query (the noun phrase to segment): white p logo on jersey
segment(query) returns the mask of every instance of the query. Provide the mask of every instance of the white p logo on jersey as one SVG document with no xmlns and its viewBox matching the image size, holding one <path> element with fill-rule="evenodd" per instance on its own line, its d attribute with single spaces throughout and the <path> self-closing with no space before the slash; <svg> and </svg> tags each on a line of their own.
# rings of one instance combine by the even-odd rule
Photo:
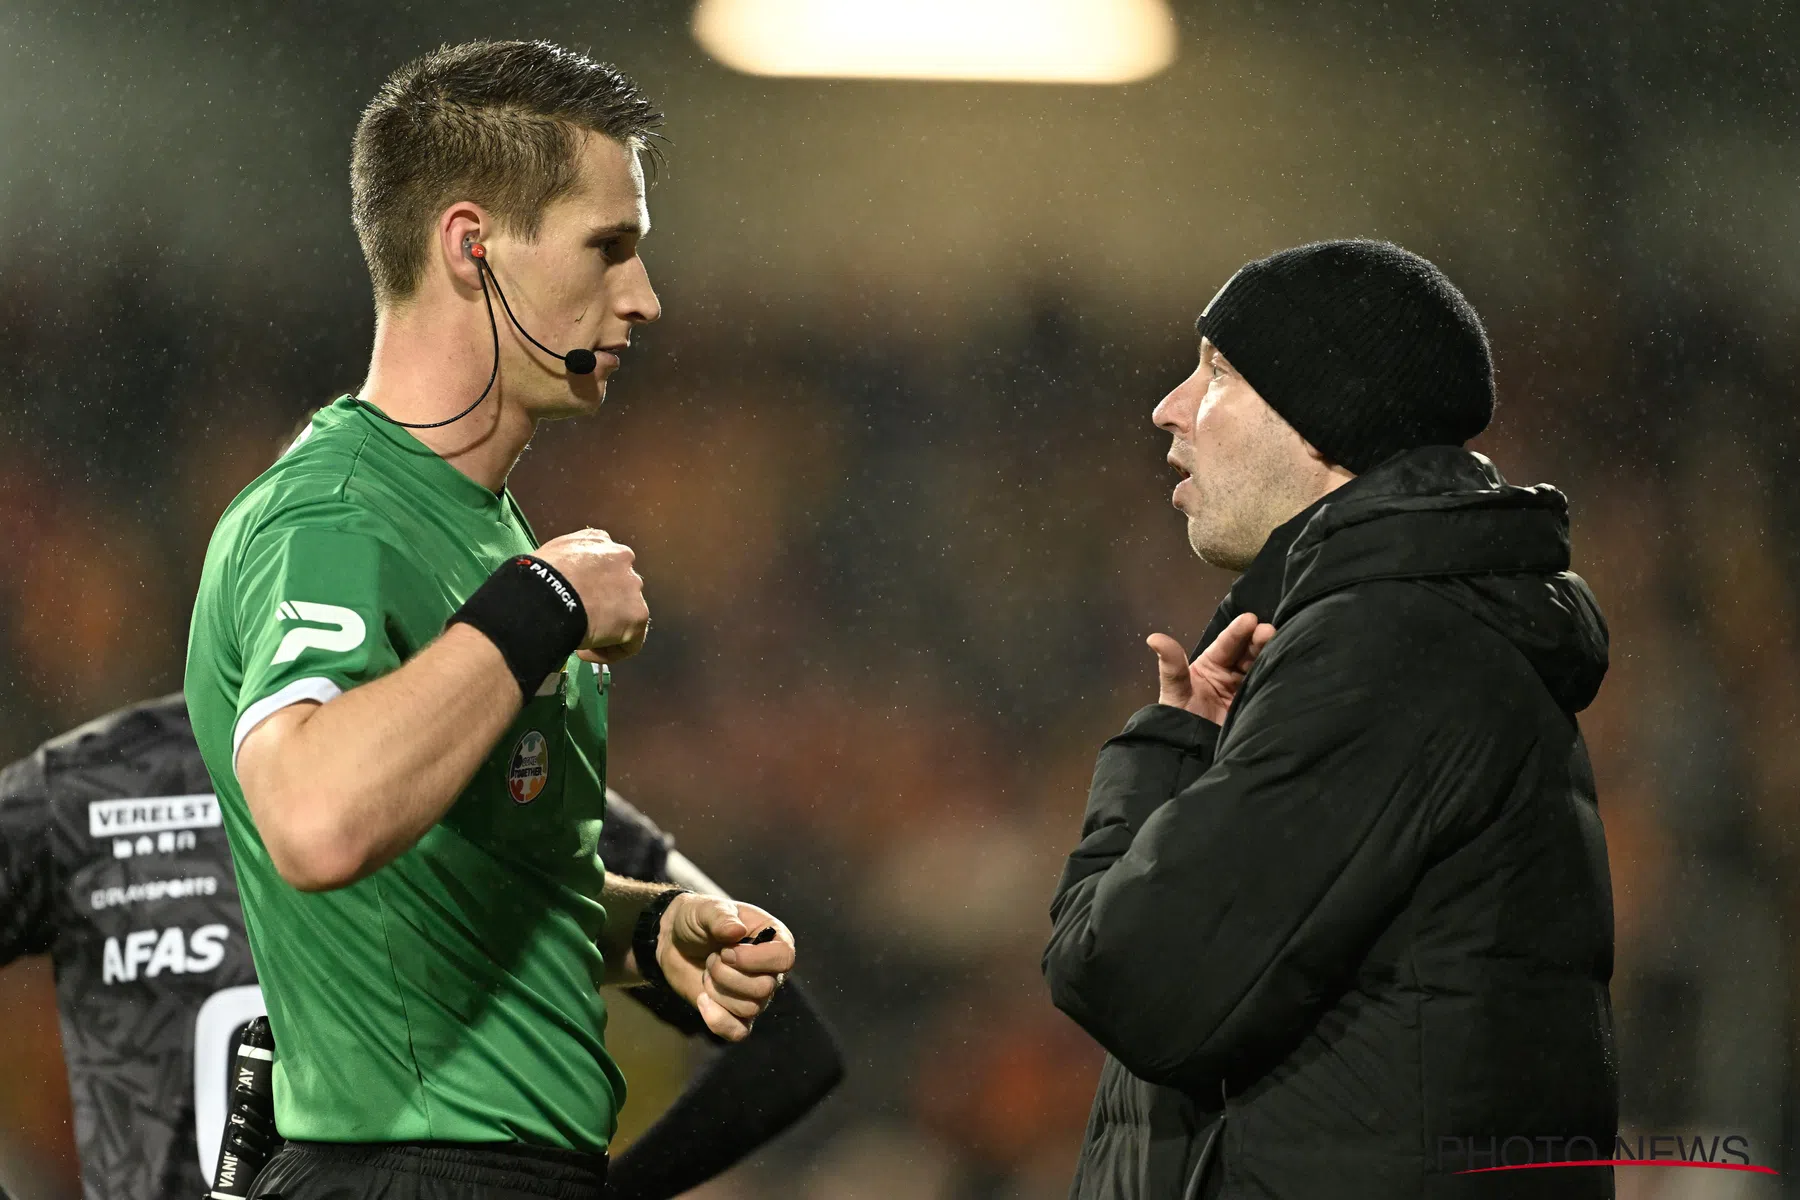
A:
<svg viewBox="0 0 1800 1200">
<path fill-rule="evenodd" d="M 310 648 L 336 652 L 352 650 L 361 644 L 367 630 L 363 618 L 351 609 L 334 605 L 301 601 L 284 601 L 278 607 L 278 619 L 308 621 L 317 625 L 295 627 L 286 633 L 271 661 L 271 665 L 292 661 L 304 650 Z M 315 626 L 327 624 L 331 628 L 320 628 Z"/>
</svg>

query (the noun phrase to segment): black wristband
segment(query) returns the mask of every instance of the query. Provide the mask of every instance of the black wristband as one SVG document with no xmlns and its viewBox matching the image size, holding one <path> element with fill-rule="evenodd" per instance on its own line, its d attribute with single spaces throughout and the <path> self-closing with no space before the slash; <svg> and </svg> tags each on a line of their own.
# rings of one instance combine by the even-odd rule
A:
<svg viewBox="0 0 1800 1200">
<path fill-rule="evenodd" d="M 503 562 L 445 624 L 467 623 L 488 637 L 501 652 L 527 703 L 532 699 L 547 676 L 561 668 L 587 635 L 587 618 L 582 601 L 568 581 L 552 565 L 532 555 L 517 555 Z"/>
<path fill-rule="evenodd" d="M 632 948 L 638 972 L 646 987 L 671 991 L 657 958 L 661 922 L 666 911 L 678 896 L 689 893 L 691 889 L 674 886 L 653 897 L 639 913 L 633 931 Z"/>
</svg>

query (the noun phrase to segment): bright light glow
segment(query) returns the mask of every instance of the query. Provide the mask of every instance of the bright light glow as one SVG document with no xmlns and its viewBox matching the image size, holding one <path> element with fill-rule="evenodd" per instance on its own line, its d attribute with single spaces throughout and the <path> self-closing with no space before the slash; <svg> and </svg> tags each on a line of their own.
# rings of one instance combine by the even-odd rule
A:
<svg viewBox="0 0 1800 1200">
<path fill-rule="evenodd" d="M 1122 84 L 1148 78 L 1173 62 L 1177 39 L 1175 21 L 1164 0 L 700 0 L 693 19 L 694 36 L 705 50 L 731 68 L 757 75 Z"/>
</svg>

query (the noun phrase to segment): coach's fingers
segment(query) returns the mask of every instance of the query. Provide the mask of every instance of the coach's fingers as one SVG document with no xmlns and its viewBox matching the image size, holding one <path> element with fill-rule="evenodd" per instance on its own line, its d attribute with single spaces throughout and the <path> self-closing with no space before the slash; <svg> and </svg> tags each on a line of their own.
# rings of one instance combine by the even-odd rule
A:
<svg viewBox="0 0 1800 1200">
<path fill-rule="evenodd" d="M 1159 702 L 1174 707 L 1183 707 L 1191 695 L 1192 688 L 1189 672 L 1189 661 L 1185 652 L 1176 640 L 1165 633 L 1155 633 L 1146 638 L 1146 643 L 1153 651 L 1157 659 L 1159 690 Z"/>
<path fill-rule="evenodd" d="M 1199 663 L 1228 673 L 1241 673 L 1246 667 L 1243 661 L 1254 639 L 1259 623 L 1253 614 L 1241 613 L 1224 628 L 1212 644 L 1203 651 Z"/>
<path fill-rule="evenodd" d="M 1240 662 L 1240 669 L 1247 673 L 1249 668 L 1257 659 L 1275 635 L 1276 631 L 1272 624 L 1262 623 L 1255 627 L 1249 644 Z"/>
<path fill-rule="evenodd" d="M 750 1033 L 750 1026 L 724 1009 L 715 999 L 703 990 L 696 1002 L 696 1008 L 710 1031 L 716 1035 L 730 1042 L 742 1041 Z"/>
</svg>

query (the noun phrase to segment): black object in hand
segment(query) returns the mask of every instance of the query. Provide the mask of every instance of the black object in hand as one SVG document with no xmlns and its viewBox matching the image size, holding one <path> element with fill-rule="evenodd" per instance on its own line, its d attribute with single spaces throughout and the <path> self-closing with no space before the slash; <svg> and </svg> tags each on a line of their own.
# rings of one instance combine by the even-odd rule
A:
<svg viewBox="0 0 1800 1200">
<path fill-rule="evenodd" d="M 777 937 L 775 927 L 769 926 L 764 929 L 754 936 L 741 939 L 739 944 L 761 945 L 773 940 Z"/>
</svg>

